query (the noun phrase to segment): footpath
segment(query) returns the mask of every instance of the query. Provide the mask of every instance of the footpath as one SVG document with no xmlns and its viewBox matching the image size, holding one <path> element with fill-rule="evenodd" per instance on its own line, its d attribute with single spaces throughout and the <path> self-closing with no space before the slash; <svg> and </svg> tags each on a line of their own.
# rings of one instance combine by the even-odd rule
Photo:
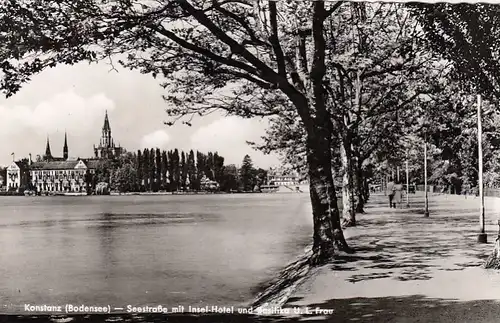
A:
<svg viewBox="0 0 500 323">
<path fill-rule="evenodd" d="M 430 195 L 429 200 L 430 217 L 424 218 L 424 195 L 418 192 L 410 197 L 410 208 L 390 209 L 385 195 L 373 195 L 365 213 L 357 217 L 358 227 L 345 229 L 349 244 L 356 249 L 356 254 L 339 256 L 335 261 L 316 270 L 292 295 L 284 307 L 309 307 L 312 315 L 288 318 L 295 321 L 369 322 L 500 322 L 500 271 L 482 269 L 482 265 L 491 252 L 498 234 L 497 221 L 500 217 L 500 198 L 485 198 L 485 218 L 488 244 L 476 243 L 479 229 L 480 198 L 448 195 Z M 315 308 L 321 309 L 322 314 L 314 315 Z"/>
</svg>

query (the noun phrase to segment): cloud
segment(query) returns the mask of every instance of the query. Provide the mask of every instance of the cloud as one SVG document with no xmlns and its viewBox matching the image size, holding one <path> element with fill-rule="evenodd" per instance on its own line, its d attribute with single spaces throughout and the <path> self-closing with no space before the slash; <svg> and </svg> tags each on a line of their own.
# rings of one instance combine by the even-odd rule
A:
<svg viewBox="0 0 500 323">
<path fill-rule="evenodd" d="M 170 137 L 168 133 L 164 130 L 158 130 L 156 131 L 148 134 L 142 137 L 141 146 L 143 149 L 146 148 L 167 148 L 166 146 L 169 142 L 170 141 Z"/>
<path fill-rule="evenodd" d="M 98 94 L 87 97 L 83 97 L 71 90 L 58 93 L 47 100 L 41 102 L 33 106 L 26 105 L 12 106 L 0 105 L 0 114 L 2 117 L 0 121 L 0 133 L 4 135 L 9 135 L 28 132 L 34 132 L 40 135 L 50 134 L 67 130 L 77 134 L 86 133 L 91 130 L 95 131 L 95 127 L 97 123 L 102 123 L 105 110 L 112 110 L 116 107 L 113 101 L 103 94 Z"/>
<path fill-rule="evenodd" d="M 248 141 L 261 142 L 260 138 L 265 134 L 265 129 L 268 123 L 253 119 L 244 119 L 232 116 L 230 117 L 223 117 L 205 126 L 201 127 L 192 134 L 191 139 L 191 146 L 195 149 L 205 152 L 210 151 L 214 152 L 216 151 L 225 158 L 225 164 L 235 164 L 239 165 L 246 154 L 250 155 L 256 167 L 268 167 L 278 164 L 278 159 L 274 156 L 267 156 L 260 152 L 256 151 L 245 142 Z"/>
</svg>

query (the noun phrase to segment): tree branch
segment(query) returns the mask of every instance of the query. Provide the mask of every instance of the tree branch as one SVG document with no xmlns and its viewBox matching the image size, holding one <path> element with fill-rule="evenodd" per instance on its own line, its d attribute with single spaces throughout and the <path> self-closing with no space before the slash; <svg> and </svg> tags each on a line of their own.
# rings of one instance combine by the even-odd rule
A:
<svg viewBox="0 0 500 323">
<path fill-rule="evenodd" d="M 258 76 L 260 74 L 255 68 L 240 61 L 234 59 L 223 57 L 212 52 L 207 49 L 201 47 L 187 41 L 177 36 L 177 35 L 163 27 L 162 25 L 154 25 L 149 25 L 152 29 L 183 47 L 196 53 L 204 56 L 222 64 L 244 70 L 251 74 Z"/>
<path fill-rule="evenodd" d="M 315 1 L 313 7 L 313 12 L 312 31 L 314 47 L 314 53 L 310 76 L 312 81 L 314 95 L 316 98 L 315 102 L 317 117 L 322 118 L 327 116 L 324 115 L 326 111 L 324 99 L 320 99 L 324 97 L 323 80 L 326 68 L 325 63 L 325 52 L 326 44 L 323 32 L 323 22 L 325 14 L 324 2 L 320 1 Z"/>
<path fill-rule="evenodd" d="M 274 88 L 273 84 L 268 83 L 253 76 L 252 75 L 237 71 L 226 69 L 221 68 L 216 71 L 220 71 L 224 73 L 232 75 L 237 77 L 242 78 L 254 83 L 260 87 L 264 89 L 272 89 Z"/>
<path fill-rule="evenodd" d="M 328 18 L 331 15 L 343 4 L 343 1 L 338 1 L 332 4 L 331 5 L 330 9 L 326 11 L 324 19 Z"/>
<path fill-rule="evenodd" d="M 305 76 L 308 72 L 307 60 L 306 43 L 306 32 L 299 31 L 297 34 L 297 46 L 296 53 L 298 65 L 300 72 L 300 73 L 305 80 Z"/>
<path fill-rule="evenodd" d="M 198 10 L 191 5 L 187 0 L 177 0 L 180 6 L 202 25 L 206 27 L 211 33 L 223 42 L 230 47 L 231 51 L 236 54 L 241 56 L 256 68 L 258 72 L 258 76 L 269 81 L 269 82 L 277 84 L 288 83 L 286 79 L 275 73 L 271 67 L 270 67 L 251 53 L 244 47 L 232 38 L 215 24 L 202 10 Z"/>
<path fill-rule="evenodd" d="M 239 23 L 247 32 L 249 36 L 252 43 L 257 45 L 268 46 L 269 46 L 269 44 L 259 39 L 256 35 L 254 30 L 252 29 L 244 18 L 220 6 L 228 2 L 223 2 L 221 3 L 217 3 L 213 6 L 216 10 Z"/>
<path fill-rule="evenodd" d="M 259 59 L 217 26 L 202 10 L 198 10 L 191 5 L 187 0 L 177 0 L 181 8 L 192 15 L 193 18 L 199 23 L 205 27 L 216 37 L 230 47 L 232 52 L 242 57 L 257 69 L 253 71 L 247 71 L 269 82 L 275 85 L 283 91 L 290 99 L 294 104 L 304 124 L 310 126 L 310 113 L 307 100 L 303 93 L 289 83 L 287 78 L 278 74 L 269 66 Z M 320 27 L 322 37 L 322 21 Z M 318 2 L 314 4 L 317 6 Z"/>
<path fill-rule="evenodd" d="M 269 3 L 269 9 L 271 28 L 271 32 L 270 41 L 272 45 L 276 58 L 278 69 L 278 74 L 286 78 L 286 67 L 285 63 L 284 54 L 279 40 L 278 31 L 277 15 L 276 2 L 271 0 L 267 3 Z"/>
</svg>

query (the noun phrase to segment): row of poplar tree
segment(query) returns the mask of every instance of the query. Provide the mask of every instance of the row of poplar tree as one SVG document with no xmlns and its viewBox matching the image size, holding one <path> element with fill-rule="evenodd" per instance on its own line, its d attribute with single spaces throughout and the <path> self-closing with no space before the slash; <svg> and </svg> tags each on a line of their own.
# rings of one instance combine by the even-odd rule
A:
<svg viewBox="0 0 500 323">
<path fill-rule="evenodd" d="M 139 150 L 135 153 L 128 152 L 122 155 L 116 160 L 110 160 L 99 165 L 97 172 L 100 181 L 104 181 L 110 183 L 111 188 L 122 192 L 143 191 L 151 191 L 156 192 L 162 190 L 166 191 L 193 190 L 201 190 L 201 181 L 204 177 L 209 180 L 220 182 L 222 178 L 222 172 L 224 164 L 224 158 L 215 153 L 210 152 L 206 154 L 199 152 L 195 153 L 192 149 L 189 153 L 176 149 L 168 151 L 157 149 L 149 149 Z"/>
<path fill-rule="evenodd" d="M 100 163 L 96 171 L 97 182 L 108 182 L 111 189 L 122 192 L 169 191 L 186 191 L 191 190 L 195 191 L 206 190 L 201 182 L 209 180 L 217 183 L 217 190 L 226 191 L 251 191 L 255 185 L 263 185 L 268 173 L 262 169 L 255 169 L 249 156 L 245 156 L 241 170 L 232 165 L 224 166 L 224 158 L 216 152 L 204 153 L 192 150 L 186 152 L 175 149 L 167 151 L 156 148 L 140 150 L 136 152 L 127 152 L 115 160 L 107 160 Z"/>
</svg>

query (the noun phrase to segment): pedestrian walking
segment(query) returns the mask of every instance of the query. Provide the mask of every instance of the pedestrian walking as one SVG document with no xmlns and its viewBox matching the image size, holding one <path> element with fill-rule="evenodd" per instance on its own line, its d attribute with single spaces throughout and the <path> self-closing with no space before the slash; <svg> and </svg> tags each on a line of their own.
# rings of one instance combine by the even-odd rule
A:
<svg viewBox="0 0 500 323">
<path fill-rule="evenodd" d="M 394 186 L 394 198 L 393 196 L 394 208 L 397 205 L 401 206 L 402 200 L 403 189 L 403 185 L 398 181 L 397 181 Z"/>
<path fill-rule="evenodd" d="M 467 198 L 468 193 L 469 195 L 470 189 L 470 184 L 464 184 L 462 187 L 462 193 L 464 196 L 466 200 Z"/>
<path fill-rule="evenodd" d="M 389 205 L 391 209 L 393 206 L 393 200 L 395 192 L 395 184 L 393 180 L 392 179 L 387 183 L 386 190 L 386 194 L 388 195 L 389 199 Z M 395 203 L 394 206 L 395 208 Z"/>
</svg>

